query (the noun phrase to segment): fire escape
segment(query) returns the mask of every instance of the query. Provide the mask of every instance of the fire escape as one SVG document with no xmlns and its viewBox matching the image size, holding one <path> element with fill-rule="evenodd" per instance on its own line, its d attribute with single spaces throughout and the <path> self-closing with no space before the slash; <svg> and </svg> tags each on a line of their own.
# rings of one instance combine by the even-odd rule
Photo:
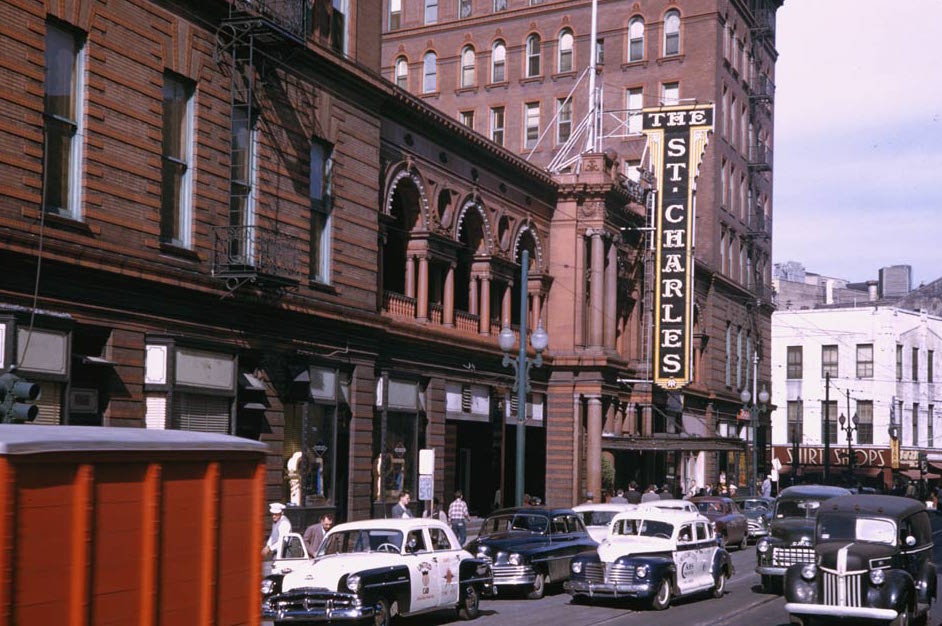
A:
<svg viewBox="0 0 942 626">
<path fill-rule="evenodd" d="M 264 218 L 259 212 L 257 135 L 261 108 L 259 98 L 267 80 L 280 80 L 274 64 L 303 49 L 307 30 L 307 0 L 230 0 L 228 14 L 217 31 L 216 60 L 230 74 L 230 116 L 231 126 L 229 172 L 229 208 L 227 225 L 213 227 L 212 275 L 223 280 L 230 293 L 248 283 L 267 288 L 283 289 L 298 283 L 301 273 L 301 241 L 282 232 L 277 220 Z"/>
</svg>

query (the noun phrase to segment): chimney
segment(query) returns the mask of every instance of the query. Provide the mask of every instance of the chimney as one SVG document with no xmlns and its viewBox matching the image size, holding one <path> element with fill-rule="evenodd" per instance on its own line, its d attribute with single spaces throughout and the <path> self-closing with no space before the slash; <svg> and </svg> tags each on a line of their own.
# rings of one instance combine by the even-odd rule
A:
<svg viewBox="0 0 942 626">
<path fill-rule="evenodd" d="M 870 302 L 874 302 L 878 300 L 878 281 L 874 280 L 867 281 L 868 295 L 868 299 Z"/>
<path fill-rule="evenodd" d="M 825 304 L 830 305 L 834 303 L 834 280 L 828 279 L 825 284 Z"/>
</svg>

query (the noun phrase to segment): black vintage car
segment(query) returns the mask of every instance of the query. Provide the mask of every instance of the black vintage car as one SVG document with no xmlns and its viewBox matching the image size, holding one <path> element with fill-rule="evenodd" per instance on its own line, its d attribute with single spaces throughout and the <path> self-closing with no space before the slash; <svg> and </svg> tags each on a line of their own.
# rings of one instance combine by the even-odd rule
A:
<svg viewBox="0 0 942 626">
<path fill-rule="evenodd" d="M 789 566 L 785 579 L 786 610 L 790 613 L 792 622 L 800 624 L 838 618 L 856 623 L 862 620 L 874 620 L 909 625 L 916 620 L 927 620 L 931 604 L 936 597 L 936 569 L 932 561 L 932 531 L 928 513 L 921 502 L 909 498 L 877 495 L 850 495 L 832 499 L 822 504 L 817 516 L 815 532 L 815 563 Z"/>
<path fill-rule="evenodd" d="M 496 511 L 484 521 L 477 539 L 469 543 L 466 548 L 470 553 L 491 563 L 495 591 L 500 595 L 515 589 L 525 591 L 529 599 L 538 599 L 544 596 L 546 584 L 569 580 L 571 558 L 580 554 L 594 552 L 598 544 L 591 539 L 579 515 L 570 509 L 532 508 L 515 508 Z"/>
<path fill-rule="evenodd" d="M 760 538 L 756 544 L 757 556 L 756 572 L 760 574 L 762 589 L 766 592 L 777 591 L 787 568 L 793 564 L 812 563 L 814 559 L 814 525 L 817 512 L 824 501 L 837 496 L 849 495 L 849 491 L 839 487 L 816 485 L 800 485 L 787 488 L 781 492 L 776 501 L 768 536 Z"/>
<path fill-rule="evenodd" d="M 769 535 L 769 531 L 771 523 L 775 500 L 774 498 L 759 496 L 734 497 L 733 499 L 747 519 L 747 534 L 749 538 L 757 541 L 760 537 Z"/>
</svg>

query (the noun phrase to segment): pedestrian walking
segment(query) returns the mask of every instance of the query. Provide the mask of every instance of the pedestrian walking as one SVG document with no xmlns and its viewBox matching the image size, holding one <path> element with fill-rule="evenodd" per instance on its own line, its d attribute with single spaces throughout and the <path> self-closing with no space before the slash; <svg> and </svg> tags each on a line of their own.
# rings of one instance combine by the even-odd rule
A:
<svg viewBox="0 0 942 626">
<path fill-rule="evenodd" d="M 656 485 L 650 484 L 642 496 L 640 502 L 645 503 L 651 501 L 659 500 L 660 498 L 656 491 Z"/>
<path fill-rule="evenodd" d="M 411 494 L 407 491 L 400 491 L 398 501 L 392 508 L 391 513 L 391 517 L 397 519 L 401 518 L 406 519 L 413 517 L 408 507 L 411 500 Z"/>
<path fill-rule="evenodd" d="M 262 550 L 262 557 L 267 558 L 276 553 L 281 542 L 291 531 L 292 527 L 290 522 L 284 515 L 285 505 L 281 503 L 270 503 L 269 510 L 272 520 L 272 526 L 271 533 L 268 540 Z"/>
<path fill-rule="evenodd" d="M 314 556 L 317 552 L 325 536 L 332 526 L 334 522 L 334 518 L 333 514 L 328 512 L 321 515 L 319 522 L 311 525 L 303 532 L 303 539 L 310 556 Z"/>
<path fill-rule="evenodd" d="M 641 502 L 642 494 L 638 490 L 638 484 L 634 481 L 629 482 L 629 489 L 625 496 L 628 503 L 633 504 L 638 504 Z"/>
<path fill-rule="evenodd" d="M 660 500 L 672 499 L 672 494 L 666 482 L 662 487 L 659 493 Z"/>
<path fill-rule="evenodd" d="M 470 514 L 466 503 L 463 499 L 463 491 L 457 490 L 454 495 L 454 499 L 450 505 L 448 511 L 448 518 L 452 528 L 458 538 L 460 545 L 464 545 L 467 538 L 467 524 L 470 520 Z"/>
<path fill-rule="evenodd" d="M 449 522 L 447 514 L 441 505 L 440 501 L 436 496 L 433 500 L 433 505 L 431 511 L 423 511 L 422 516 L 424 518 L 436 519 L 444 523 L 448 524 Z"/>
<path fill-rule="evenodd" d="M 610 503 L 624 504 L 629 502 L 625 496 L 624 490 L 618 489 L 615 496 L 611 498 Z"/>
<path fill-rule="evenodd" d="M 761 486 L 760 492 L 762 496 L 767 498 L 771 496 L 771 492 L 772 488 L 771 481 L 769 476 L 765 476 Z"/>
</svg>

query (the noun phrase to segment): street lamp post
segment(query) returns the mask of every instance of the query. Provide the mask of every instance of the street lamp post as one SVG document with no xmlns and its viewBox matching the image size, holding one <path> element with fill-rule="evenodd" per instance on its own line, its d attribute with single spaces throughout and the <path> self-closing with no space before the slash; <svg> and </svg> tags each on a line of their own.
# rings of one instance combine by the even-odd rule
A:
<svg viewBox="0 0 942 626">
<path fill-rule="evenodd" d="M 852 441 L 853 432 L 858 429 L 859 421 L 859 416 L 855 413 L 851 420 L 847 420 L 843 414 L 840 415 L 838 420 L 840 429 L 846 431 L 848 451 L 848 482 L 852 481 L 855 460 L 853 450 L 853 439 Z"/>
<path fill-rule="evenodd" d="M 763 407 L 769 402 L 769 394 L 764 385 L 761 391 L 757 392 L 757 379 L 759 358 L 756 350 L 753 359 L 754 372 L 753 375 L 753 390 L 751 394 L 748 389 L 744 388 L 740 394 L 740 398 L 745 408 L 749 409 L 752 427 L 752 466 L 750 492 L 751 495 L 756 495 L 757 479 L 757 466 L 758 460 L 757 437 L 759 407 L 760 403 Z M 757 399 L 758 403 L 752 400 Z"/>
<path fill-rule="evenodd" d="M 526 396 L 530 389 L 529 368 L 534 365 L 539 368 L 542 364 L 542 354 L 548 344 L 548 336 L 540 321 L 530 337 L 530 344 L 536 352 L 536 360 L 530 361 L 527 357 L 526 341 L 528 308 L 527 291 L 529 256 L 528 250 L 523 249 L 521 260 L 520 327 L 519 351 L 516 360 L 510 354 L 516 341 L 513 331 L 506 325 L 498 334 L 498 343 L 504 354 L 503 367 L 513 366 L 515 373 L 513 391 L 517 393 L 518 404 L 516 452 L 515 506 L 522 507 L 524 486 Z"/>
</svg>

